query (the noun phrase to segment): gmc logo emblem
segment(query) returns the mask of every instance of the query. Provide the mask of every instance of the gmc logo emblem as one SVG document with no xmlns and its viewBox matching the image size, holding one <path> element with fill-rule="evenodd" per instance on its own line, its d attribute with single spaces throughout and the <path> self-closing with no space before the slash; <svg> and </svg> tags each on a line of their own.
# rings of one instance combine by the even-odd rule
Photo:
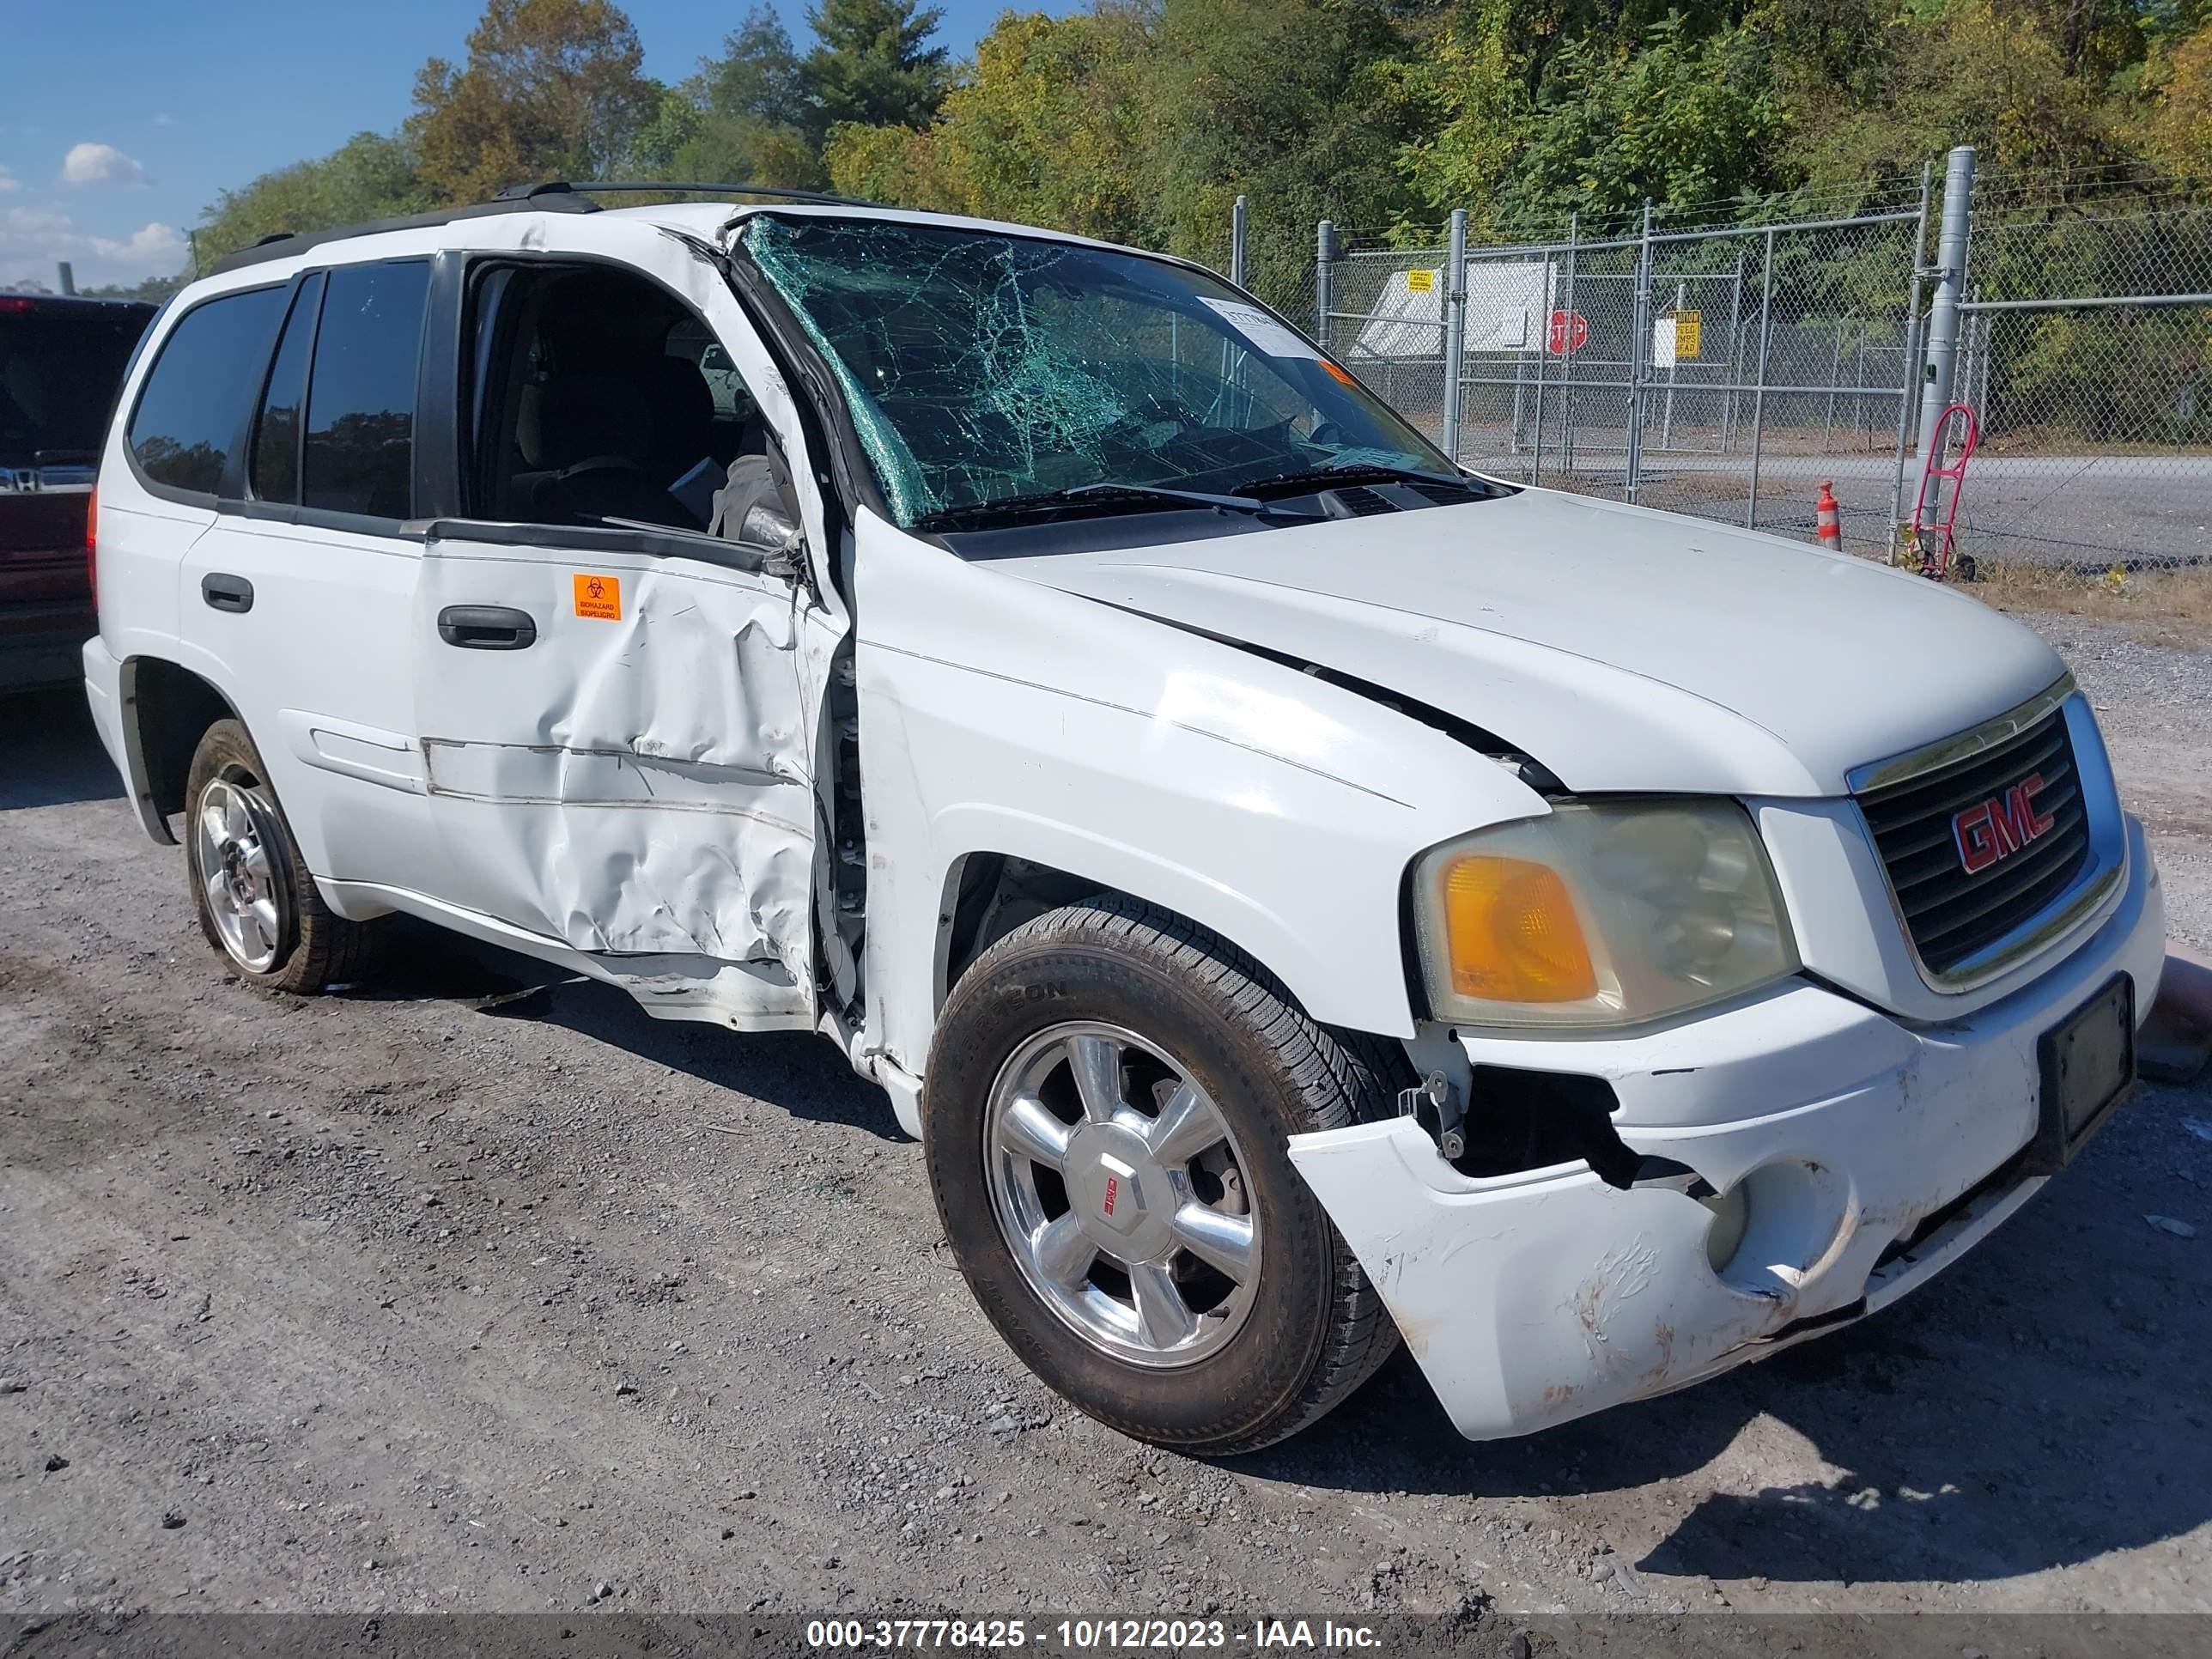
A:
<svg viewBox="0 0 2212 1659">
<path fill-rule="evenodd" d="M 2002 796 L 1983 800 L 1953 815 L 1952 828 L 1962 868 L 1968 875 L 1978 874 L 2044 835 L 2053 826 L 2053 817 L 2039 811 L 2033 799 L 2045 786 L 2039 772 L 2012 786 Z"/>
<path fill-rule="evenodd" d="M 1104 1189 L 1102 1209 L 1104 1216 L 1112 1217 L 1115 1208 L 1118 1194 L 1118 1176 L 1109 1176 Z"/>
</svg>

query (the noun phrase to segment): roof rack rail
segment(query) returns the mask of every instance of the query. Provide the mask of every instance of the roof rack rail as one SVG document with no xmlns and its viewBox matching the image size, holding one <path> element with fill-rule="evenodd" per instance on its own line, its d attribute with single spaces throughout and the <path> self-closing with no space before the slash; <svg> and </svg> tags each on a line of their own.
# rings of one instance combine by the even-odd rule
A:
<svg viewBox="0 0 2212 1659">
<path fill-rule="evenodd" d="M 546 180 L 507 187 L 487 202 L 303 233 L 276 231 L 217 261 L 207 274 L 217 274 L 301 253 L 324 243 L 387 231 L 434 227 L 465 219 L 535 209 L 543 211 L 586 213 L 600 211 L 590 192 L 621 192 L 750 196 L 836 206 L 870 207 L 878 204 L 822 191 L 742 183 Z"/>
<path fill-rule="evenodd" d="M 861 199 L 813 190 L 747 183 L 641 180 L 583 181 L 551 180 L 512 186 L 500 191 L 495 200 L 505 203 L 535 200 L 540 198 L 615 192 L 750 196 L 840 206 L 875 206 L 879 204 Z"/>
<path fill-rule="evenodd" d="M 274 232 L 216 262 L 206 274 L 212 275 L 300 254 L 325 243 L 385 232 L 435 227 L 469 218 L 513 213 L 530 208 L 550 212 L 587 213 L 599 211 L 597 204 L 584 197 L 555 191 L 532 201 L 497 200 L 301 233 Z"/>
</svg>

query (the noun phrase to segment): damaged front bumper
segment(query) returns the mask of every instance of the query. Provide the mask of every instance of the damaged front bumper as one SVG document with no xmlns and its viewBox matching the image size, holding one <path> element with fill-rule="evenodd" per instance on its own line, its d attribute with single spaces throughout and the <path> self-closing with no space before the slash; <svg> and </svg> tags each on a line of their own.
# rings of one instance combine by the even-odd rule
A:
<svg viewBox="0 0 2212 1659">
<path fill-rule="evenodd" d="M 1631 1152 L 1686 1166 L 1718 1194 L 1740 1191 L 1747 1203 L 1741 1242 L 1717 1269 L 1708 1257 L 1715 1211 L 1675 1183 L 1617 1189 L 1579 1164 L 1479 1180 L 1455 1172 L 1413 1117 L 1293 1137 L 1291 1155 L 1380 1292 L 1455 1425 L 1470 1439 L 1517 1435 L 1692 1383 L 1877 1310 L 1928 1279 L 1983 1237 L 2044 1183 L 2016 1165 L 2039 1124 L 2039 1040 L 2120 972 L 2132 977 L 2138 1021 L 2148 1012 L 2164 962 L 2162 902 L 2140 823 L 2129 820 L 2129 879 L 2120 903 L 2090 938 L 2033 983 L 1956 1023 L 1911 1026 L 1807 981 L 1686 1025 L 1638 1037 L 1570 1042 L 1460 1036 L 1471 1060 L 1605 1075 L 1621 1102 L 1613 1126 Z"/>
</svg>

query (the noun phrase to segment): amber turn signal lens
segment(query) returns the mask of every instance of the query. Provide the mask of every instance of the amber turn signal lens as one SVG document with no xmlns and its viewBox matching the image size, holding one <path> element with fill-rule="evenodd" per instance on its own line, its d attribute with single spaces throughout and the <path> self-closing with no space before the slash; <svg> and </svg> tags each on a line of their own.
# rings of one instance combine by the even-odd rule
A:
<svg viewBox="0 0 2212 1659">
<path fill-rule="evenodd" d="M 1535 1003 L 1578 1001 L 1596 996 L 1598 985 L 1583 932 L 1565 884 L 1551 867 L 1534 861 L 1485 854 L 1467 854 L 1452 861 L 1444 872 L 1443 896 L 1453 990 L 1461 996 L 1486 1000 Z"/>
</svg>

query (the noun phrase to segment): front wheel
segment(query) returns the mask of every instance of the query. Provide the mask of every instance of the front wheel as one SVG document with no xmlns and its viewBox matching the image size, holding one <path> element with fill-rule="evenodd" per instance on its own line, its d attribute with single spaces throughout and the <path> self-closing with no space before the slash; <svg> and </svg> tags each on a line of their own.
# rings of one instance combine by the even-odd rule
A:
<svg viewBox="0 0 2212 1659">
<path fill-rule="evenodd" d="M 1189 922 L 1131 901 L 1103 897 L 1038 917 L 991 945 L 953 991 L 933 1048 L 923 1103 L 925 1151 L 938 1207 L 962 1270 L 989 1318 L 1026 1364 L 1078 1407 L 1148 1442 L 1206 1455 L 1251 1450 L 1291 1435 L 1334 1407 L 1388 1358 L 1397 1337 L 1386 1310 L 1286 1154 L 1291 1134 L 1346 1126 L 1388 1110 L 1394 1060 L 1382 1047 L 1316 1024 L 1255 963 Z"/>
</svg>

